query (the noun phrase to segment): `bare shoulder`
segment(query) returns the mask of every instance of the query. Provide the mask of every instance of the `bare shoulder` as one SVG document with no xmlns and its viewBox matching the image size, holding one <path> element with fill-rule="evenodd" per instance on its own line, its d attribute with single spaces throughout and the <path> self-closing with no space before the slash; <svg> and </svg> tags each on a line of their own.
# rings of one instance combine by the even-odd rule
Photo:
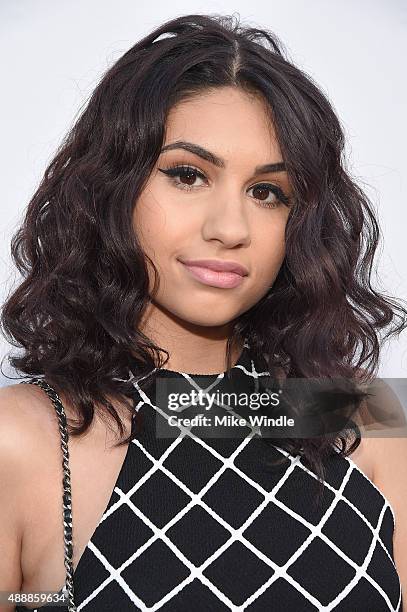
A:
<svg viewBox="0 0 407 612">
<path fill-rule="evenodd" d="M 55 421 L 52 414 L 53 406 L 41 389 L 30 385 L 16 384 L 0 388 L 0 484 L 1 488 L 0 503 L 0 548 L 2 552 L 0 559 L 0 590 L 20 591 L 22 577 L 21 562 L 21 550 L 26 521 L 25 510 L 28 506 L 27 501 L 32 493 L 32 485 L 37 471 L 53 463 L 52 454 L 57 454 L 57 431 Z"/>
<path fill-rule="evenodd" d="M 13 458 L 22 465 L 32 465 L 37 461 L 46 461 L 48 457 L 59 458 L 60 452 L 60 440 L 58 416 L 52 401 L 41 387 L 31 384 L 15 384 L 0 388 L 0 454 L 8 455 L 8 462 Z M 70 436 L 71 447 L 84 447 L 91 446 L 106 435 L 106 425 L 96 410 L 91 424 L 86 434 L 76 437 Z M 75 408 L 63 392 L 59 396 L 69 425 L 78 425 L 81 420 Z M 112 401 L 120 416 L 126 416 L 125 412 L 117 402 Z"/>
<path fill-rule="evenodd" d="M 407 506 L 405 502 L 407 498 L 407 432 L 404 427 L 404 433 L 401 429 L 396 436 L 393 429 L 393 437 L 371 437 L 366 439 L 366 446 L 373 468 L 373 482 L 384 494 L 392 506 L 395 517 L 395 524 L 393 546 L 394 544 L 394 559 L 400 578 L 403 593 L 407 591 Z"/>
<path fill-rule="evenodd" d="M 41 387 L 31 384 L 15 384 L 0 388 L 0 460 L 4 460 L 8 466 L 8 471 L 14 469 L 13 474 L 21 477 L 37 472 L 50 462 L 58 466 L 60 454 L 60 438 L 58 418 L 54 405 L 46 393 Z M 77 423 L 77 416 L 74 409 L 64 395 L 60 395 L 64 410 L 69 423 Z"/>
<path fill-rule="evenodd" d="M 16 442 L 20 450 L 23 442 L 31 447 L 37 445 L 40 439 L 44 441 L 50 436 L 55 439 L 56 414 L 54 406 L 46 394 L 40 387 L 30 384 L 15 384 L 0 388 L 0 434 L 3 444 L 13 448 Z"/>
<path fill-rule="evenodd" d="M 44 420 L 50 420 L 51 413 L 48 409 L 46 396 L 41 397 L 42 390 L 31 385 L 25 385 L 16 384 L 0 388 L 0 435 L 1 447 L 3 450 L 15 448 L 21 450 L 21 443 L 35 439 L 35 434 L 39 433 L 43 430 Z"/>
<path fill-rule="evenodd" d="M 407 506 L 405 502 L 407 495 L 407 423 L 405 411 L 397 395 L 392 388 L 386 381 L 376 377 L 365 387 L 369 394 L 368 399 L 362 401 L 359 413 L 355 419 L 361 430 L 362 435 L 360 449 L 360 455 L 371 476 L 371 480 L 383 494 L 390 504 L 393 510 L 395 519 L 395 526 L 393 540 L 394 561 L 399 575 L 403 593 L 407 592 Z"/>
<path fill-rule="evenodd" d="M 373 470 L 373 481 L 384 493 L 394 507 L 396 515 L 396 521 L 399 525 L 403 520 L 407 527 L 407 506 L 401 501 L 407 497 L 407 430 L 403 435 L 393 435 L 393 437 L 370 437 L 365 439 L 366 451 L 369 455 Z"/>
<path fill-rule="evenodd" d="M 33 478 L 38 483 L 38 474 L 43 479 L 48 476 L 49 482 L 56 481 L 61 467 L 61 439 L 57 412 L 51 400 L 41 387 L 31 384 L 15 384 L 0 388 L 0 462 L 9 479 L 26 491 L 27 495 L 31 496 Z M 86 433 L 78 437 L 70 436 L 70 463 L 83 458 L 85 453 L 95 453 L 104 448 L 106 438 L 109 433 L 103 420 L 95 413 L 94 418 Z M 80 421 L 77 412 L 65 394 L 59 394 L 69 425 L 78 425 Z"/>
<path fill-rule="evenodd" d="M 0 388 L 0 461 L 8 475 L 8 479 L 13 479 L 15 487 L 19 483 L 23 484 L 32 471 L 48 461 L 50 456 L 58 455 L 58 422 L 55 410 L 49 398 L 41 388 L 30 384 L 15 384 Z"/>
</svg>

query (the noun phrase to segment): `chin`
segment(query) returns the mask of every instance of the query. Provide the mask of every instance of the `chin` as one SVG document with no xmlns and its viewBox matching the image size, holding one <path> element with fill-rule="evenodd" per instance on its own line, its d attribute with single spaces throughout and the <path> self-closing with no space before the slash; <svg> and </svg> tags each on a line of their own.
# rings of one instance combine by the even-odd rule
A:
<svg viewBox="0 0 407 612">
<path fill-rule="evenodd" d="M 217 327 L 221 327 L 229 324 L 234 317 L 221 319 L 214 317 L 197 317 L 193 318 L 189 317 L 190 318 L 184 320 L 191 324 L 201 327 L 206 327 L 210 328 Z"/>
<path fill-rule="evenodd" d="M 234 309 L 226 308 L 220 303 L 218 308 L 215 304 L 209 307 L 204 304 L 195 304 L 189 308 L 184 303 L 181 308 L 167 307 L 167 311 L 180 320 L 193 325 L 209 327 L 215 327 L 225 325 L 235 318 L 239 313 Z"/>
</svg>

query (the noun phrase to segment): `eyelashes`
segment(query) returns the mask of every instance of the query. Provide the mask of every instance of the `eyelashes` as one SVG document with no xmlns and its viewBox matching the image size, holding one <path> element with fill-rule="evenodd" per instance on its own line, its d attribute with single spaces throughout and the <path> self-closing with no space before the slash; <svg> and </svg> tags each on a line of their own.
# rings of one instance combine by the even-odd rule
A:
<svg viewBox="0 0 407 612">
<path fill-rule="evenodd" d="M 165 174 L 174 185 L 177 188 L 187 191 L 191 191 L 201 186 L 197 185 L 189 185 L 176 180 L 176 178 L 192 179 L 196 177 L 207 182 L 206 176 L 200 171 L 198 169 L 188 165 L 173 165 L 166 169 L 159 168 L 160 171 Z M 255 201 L 261 206 L 268 208 L 276 208 L 280 206 L 280 204 L 288 205 L 290 202 L 290 198 L 283 192 L 281 188 L 271 183 L 264 182 L 258 183 L 249 188 L 249 191 L 252 190 L 271 192 L 275 198 L 273 201 L 267 202 L 267 199 L 263 199 L 254 197 Z"/>
</svg>

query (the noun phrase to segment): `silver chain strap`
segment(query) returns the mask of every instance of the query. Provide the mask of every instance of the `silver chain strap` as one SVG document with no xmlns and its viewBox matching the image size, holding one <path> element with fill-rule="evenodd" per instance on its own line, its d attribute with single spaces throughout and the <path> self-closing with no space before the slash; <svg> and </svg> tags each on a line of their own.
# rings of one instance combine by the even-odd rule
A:
<svg viewBox="0 0 407 612">
<path fill-rule="evenodd" d="M 62 482 L 63 486 L 63 500 L 62 498 L 63 512 L 64 544 L 64 563 L 66 570 L 65 590 L 68 595 L 68 612 L 77 612 L 77 608 L 74 602 L 73 567 L 72 519 L 71 487 L 69 461 L 68 436 L 66 416 L 63 405 L 57 393 L 44 379 L 33 378 L 19 383 L 20 384 L 31 384 L 39 386 L 45 391 L 52 402 L 57 413 L 61 440 L 62 456 L 63 478 Z"/>
</svg>

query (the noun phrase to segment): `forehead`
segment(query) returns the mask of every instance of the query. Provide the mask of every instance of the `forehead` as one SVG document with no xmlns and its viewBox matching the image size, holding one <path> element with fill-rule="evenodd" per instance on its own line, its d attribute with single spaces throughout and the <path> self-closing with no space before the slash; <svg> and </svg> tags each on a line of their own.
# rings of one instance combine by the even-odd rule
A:
<svg viewBox="0 0 407 612">
<path fill-rule="evenodd" d="M 260 163 L 282 158 L 274 127 L 265 101 L 258 95 L 250 94 L 240 89 L 232 87 L 223 87 L 201 93 L 174 106 L 170 111 L 167 119 L 165 144 L 179 140 L 184 140 L 198 144 L 212 151 L 227 160 L 234 159 L 247 160 L 252 166 L 254 161 Z"/>
</svg>

